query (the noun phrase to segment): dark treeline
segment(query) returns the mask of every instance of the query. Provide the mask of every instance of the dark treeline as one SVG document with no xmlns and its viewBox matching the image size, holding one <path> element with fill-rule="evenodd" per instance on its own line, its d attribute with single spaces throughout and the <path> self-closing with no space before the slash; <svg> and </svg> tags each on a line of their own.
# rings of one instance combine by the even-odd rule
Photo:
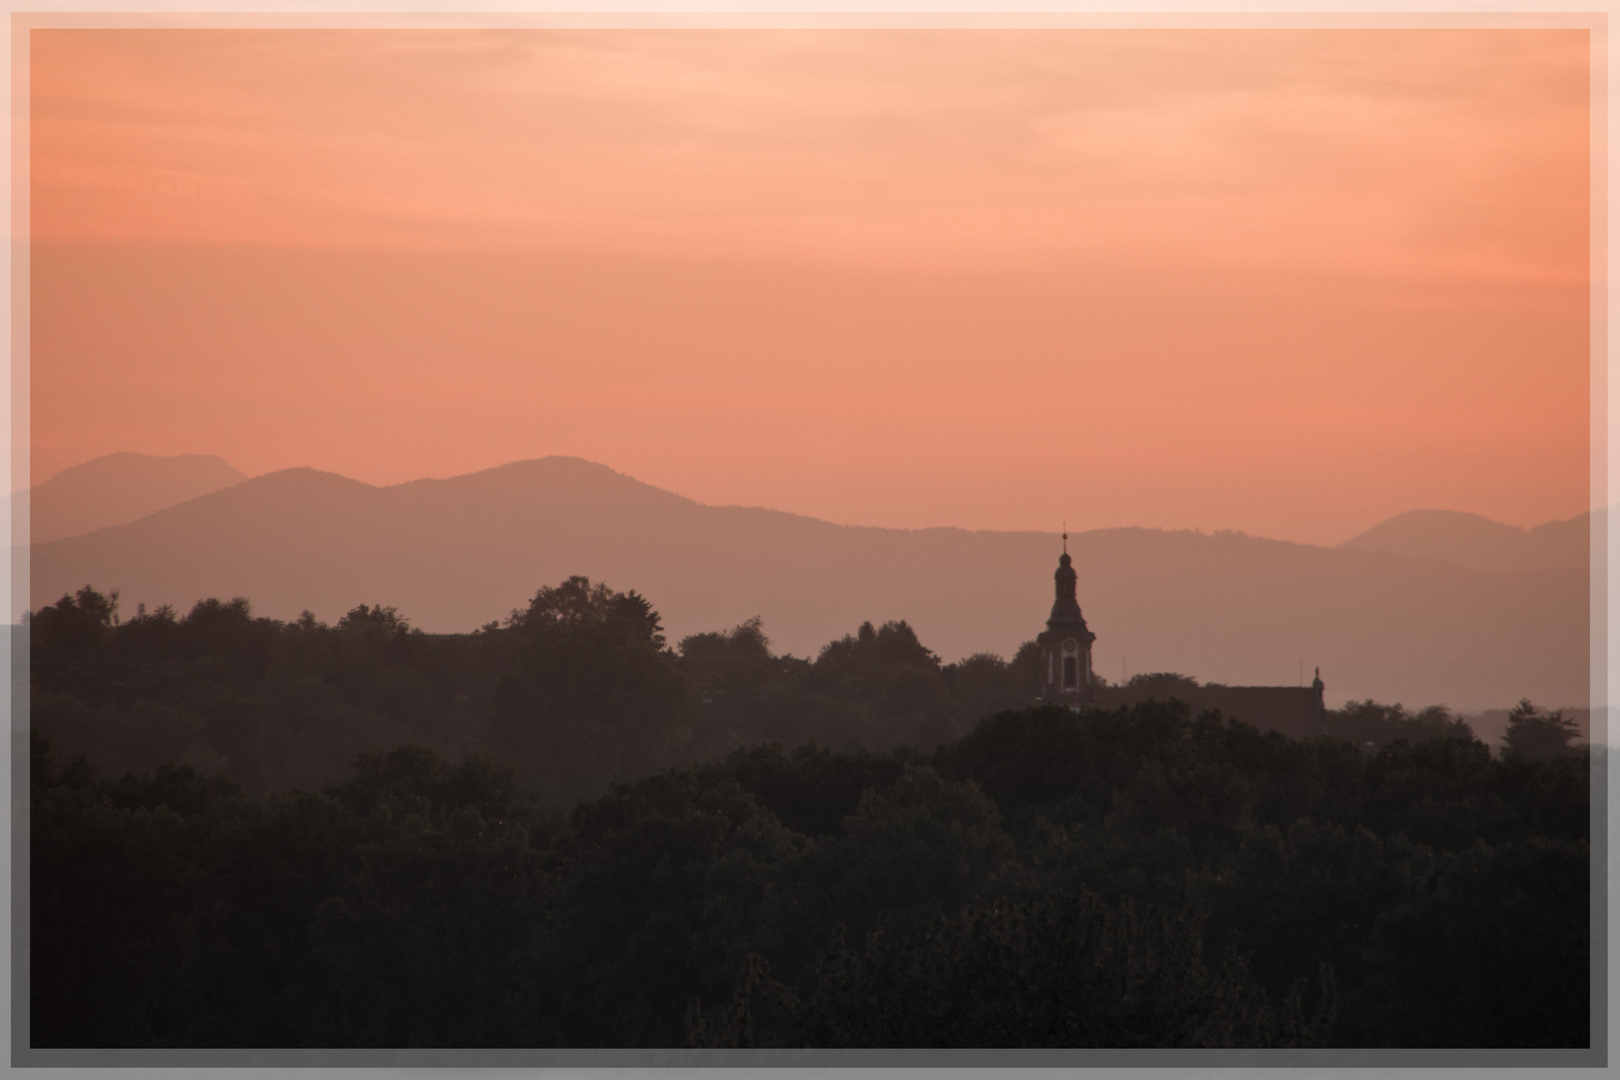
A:
<svg viewBox="0 0 1620 1080">
<path fill-rule="evenodd" d="M 644 598 L 575 578 L 544 590 L 509 619 L 466 635 L 423 635 L 391 608 L 362 605 L 329 627 L 308 615 L 292 624 L 254 616 L 246 599 L 201 601 L 183 618 L 166 608 L 120 620 L 112 598 L 87 588 L 31 615 L 32 724 L 67 755 L 82 753 L 103 772 L 148 771 L 164 763 L 187 763 L 206 773 L 222 770 L 255 794 L 336 781 L 357 752 L 409 743 L 431 747 L 455 759 L 484 752 L 515 768 L 520 779 L 562 806 L 666 766 L 706 759 L 760 741 L 881 750 L 907 745 L 931 747 L 965 734 L 980 717 L 1031 703 L 1035 674 L 1028 657 L 1010 664 L 990 654 L 943 665 L 904 622 L 870 625 L 825 647 L 814 661 L 773 654 L 756 619 L 726 632 L 693 635 L 668 648 L 658 615 Z"/>
<path fill-rule="evenodd" d="M 669 1046 L 673 1045 L 1586 1046 L 1588 1035 L 1588 876 L 1586 756 L 1494 761 L 1477 742 L 1400 743 L 1371 757 L 1342 742 L 1297 740 L 1151 703 L 1114 714 L 1035 709 L 999 715 L 932 754 L 753 747 L 695 767 L 663 772 L 558 815 L 485 758 L 452 764 L 422 747 L 362 756 L 342 784 L 258 799 L 183 766 L 105 781 L 35 745 L 32 791 L 32 1033 L 34 1046 Z"/>
<path fill-rule="evenodd" d="M 667 646 L 648 602 L 572 578 L 499 625 L 461 637 L 415 634 L 389 608 L 357 608 L 334 627 L 256 619 L 241 601 L 117 620 L 110 600 L 87 590 L 32 617 L 31 1017 L 33 1046 L 1587 1046 L 1589 753 L 1557 737 L 1558 722 L 1523 706 L 1518 729 L 1547 736 L 1499 759 L 1454 725 L 1429 733 L 1403 712 L 1377 720 L 1407 734 L 1374 752 L 1337 738 L 1294 740 L 1160 701 L 1111 712 L 1032 708 L 1020 665 L 988 657 L 942 666 L 902 623 L 863 628 L 810 661 L 772 655 L 756 623 Z"/>
<path fill-rule="evenodd" d="M 85 588 L 29 617 L 32 723 L 66 757 L 82 754 L 105 775 L 149 771 L 163 764 L 186 763 L 206 774 L 223 771 L 253 794 L 336 782 L 357 753 L 409 743 L 432 748 L 453 759 L 489 753 L 560 808 L 665 767 L 707 760 L 761 741 L 883 751 L 900 746 L 930 748 L 966 735 L 981 718 L 1032 704 L 1039 680 L 1032 641 L 1009 662 L 987 653 L 944 665 L 903 621 L 871 626 L 828 644 L 814 660 L 773 654 L 758 620 L 666 645 L 658 615 L 644 598 L 575 578 L 540 592 L 506 621 L 465 635 L 423 635 L 391 607 L 357 606 L 331 627 L 308 615 L 292 623 L 254 617 L 246 599 L 201 601 L 183 617 L 166 608 L 120 620 L 116 599 Z M 1325 733 L 1368 748 L 1438 737 L 1473 739 L 1467 724 L 1437 706 L 1417 713 L 1366 700 L 1326 714 Z M 1562 753 L 1574 727 L 1522 703 L 1515 727 L 1529 757 Z M 1148 673 L 1129 682 L 1163 691 L 1166 701 L 1193 679 Z"/>
</svg>

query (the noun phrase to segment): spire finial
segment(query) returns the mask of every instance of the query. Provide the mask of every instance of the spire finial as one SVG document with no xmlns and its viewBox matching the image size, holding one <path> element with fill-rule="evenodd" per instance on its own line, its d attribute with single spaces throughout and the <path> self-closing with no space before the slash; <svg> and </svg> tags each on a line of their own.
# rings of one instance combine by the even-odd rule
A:
<svg viewBox="0 0 1620 1080">
<path fill-rule="evenodd" d="M 1063 519 L 1063 530 L 1062 534 L 1063 546 L 1063 553 L 1067 554 L 1066 544 L 1067 538 L 1066 519 Z"/>
</svg>

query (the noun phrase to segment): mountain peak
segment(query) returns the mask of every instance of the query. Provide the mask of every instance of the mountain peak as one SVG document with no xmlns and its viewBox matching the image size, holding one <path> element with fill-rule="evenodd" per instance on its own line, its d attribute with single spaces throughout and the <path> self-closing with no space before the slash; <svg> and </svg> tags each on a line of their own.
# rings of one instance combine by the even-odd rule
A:
<svg viewBox="0 0 1620 1080">
<path fill-rule="evenodd" d="M 1551 522 L 1530 530 L 1497 522 L 1477 514 L 1453 510 L 1423 509 L 1402 512 L 1337 546 L 1344 550 L 1385 553 L 1411 558 L 1438 559 L 1483 572 L 1556 568 L 1586 568 L 1589 556 L 1589 514 L 1583 514 L 1566 521 Z"/>
<path fill-rule="evenodd" d="M 196 454 L 161 456 L 117 451 L 62 470 L 29 492 L 30 538 L 36 544 L 130 522 L 162 509 L 238 484 L 248 477 L 216 455 Z"/>
</svg>

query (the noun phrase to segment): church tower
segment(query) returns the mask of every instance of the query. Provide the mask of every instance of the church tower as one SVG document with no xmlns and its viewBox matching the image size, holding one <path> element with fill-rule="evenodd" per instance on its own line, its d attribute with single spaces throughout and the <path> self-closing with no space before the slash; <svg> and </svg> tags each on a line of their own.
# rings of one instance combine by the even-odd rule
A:
<svg viewBox="0 0 1620 1080">
<path fill-rule="evenodd" d="M 1077 576 L 1066 548 L 1067 532 L 1063 536 L 1064 546 L 1055 575 L 1055 599 L 1046 630 L 1035 638 L 1040 654 L 1042 688 L 1041 701 L 1076 705 L 1090 700 L 1093 694 L 1093 679 L 1091 665 L 1091 648 L 1096 636 L 1088 630 L 1076 597 Z"/>
</svg>

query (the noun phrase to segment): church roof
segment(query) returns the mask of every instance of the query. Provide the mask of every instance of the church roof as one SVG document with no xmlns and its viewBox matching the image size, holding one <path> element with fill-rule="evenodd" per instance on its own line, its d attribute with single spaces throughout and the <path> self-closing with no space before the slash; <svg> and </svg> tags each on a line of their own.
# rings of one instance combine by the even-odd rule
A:
<svg viewBox="0 0 1620 1080">
<path fill-rule="evenodd" d="M 1089 635 L 1089 631 L 1086 625 L 1076 598 L 1077 572 L 1073 569 L 1071 556 L 1065 551 L 1060 556 L 1059 565 L 1054 575 L 1055 587 L 1055 599 L 1047 625 L 1050 632 L 1067 631 Z"/>
</svg>

